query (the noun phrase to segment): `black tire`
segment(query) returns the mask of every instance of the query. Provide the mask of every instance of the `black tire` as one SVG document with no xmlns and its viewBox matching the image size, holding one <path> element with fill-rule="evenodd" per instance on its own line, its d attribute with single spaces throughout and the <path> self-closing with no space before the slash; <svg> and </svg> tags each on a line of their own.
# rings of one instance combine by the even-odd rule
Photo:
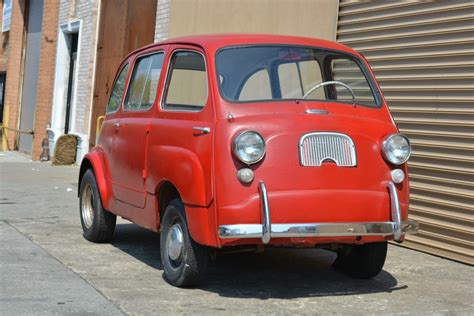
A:
<svg viewBox="0 0 474 316">
<path fill-rule="evenodd" d="M 164 271 L 164 279 L 170 284 L 179 287 L 187 287 L 198 284 L 201 280 L 206 270 L 209 257 L 208 249 L 194 241 L 191 237 L 188 228 L 183 204 L 178 198 L 170 202 L 166 209 L 161 223 L 160 248 L 161 259 Z M 181 231 L 182 248 L 179 252 L 179 258 L 172 260 L 170 254 L 169 245 L 171 237 L 167 238 L 173 228 Z M 176 251 L 174 255 L 176 258 Z"/>
<path fill-rule="evenodd" d="M 334 263 L 335 268 L 348 275 L 358 278 L 371 278 L 377 275 L 382 269 L 385 262 L 387 251 L 387 242 L 379 242 L 375 243 L 370 243 L 362 245 L 353 245 L 338 254 L 336 261 Z"/>
<path fill-rule="evenodd" d="M 80 216 L 83 233 L 84 238 L 92 242 L 100 243 L 109 241 L 112 237 L 116 226 L 116 216 L 103 208 L 94 173 L 91 168 L 85 172 L 81 182 L 79 198 L 80 196 Z"/>
</svg>

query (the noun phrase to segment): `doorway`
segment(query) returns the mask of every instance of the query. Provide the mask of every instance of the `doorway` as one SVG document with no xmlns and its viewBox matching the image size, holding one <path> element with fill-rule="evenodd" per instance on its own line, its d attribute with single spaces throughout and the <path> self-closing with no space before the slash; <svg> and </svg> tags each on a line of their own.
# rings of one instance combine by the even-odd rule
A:
<svg viewBox="0 0 474 316">
<path fill-rule="evenodd" d="M 76 31 L 76 33 L 71 33 L 66 35 L 69 45 L 69 60 L 68 79 L 66 100 L 65 121 L 64 130 L 64 134 L 68 134 L 70 130 L 71 109 L 73 97 L 72 97 L 75 85 L 75 73 L 77 62 L 77 55 L 78 41 L 79 35 Z"/>
<path fill-rule="evenodd" d="M 4 100 L 5 89 L 6 77 L 6 73 L 0 73 L 0 123 L 3 123 L 3 118 Z"/>
<path fill-rule="evenodd" d="M 68 134 L 75 131 L 75 125 L 77 85 L 77 79 L 78 73 L 81 63 L 80 50 L 81 52 L 81 30 L 82 20 L 74 20 L 60 26 L 58 34 L 58 43 L 56 60 L 55 79 L 51 128 L 49 129 L 50 135 L 50 148 L 52 152 L 55 146 L 55 142 L 57 138 L 64 134 Z"/>
</svg>

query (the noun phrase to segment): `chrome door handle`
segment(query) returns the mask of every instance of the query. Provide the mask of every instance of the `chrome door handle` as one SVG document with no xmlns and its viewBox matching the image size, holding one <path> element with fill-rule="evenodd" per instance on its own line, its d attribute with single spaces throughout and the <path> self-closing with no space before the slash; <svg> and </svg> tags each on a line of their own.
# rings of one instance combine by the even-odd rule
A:
<svg viewBox="0 0 474 316">
<path fill-rule="evenodd" d="M 209 134 L 211 130 L 210 127 L 193 127 L 194 132 L 195 131 L 202 132 L 204 134 Z"/>
</svg>

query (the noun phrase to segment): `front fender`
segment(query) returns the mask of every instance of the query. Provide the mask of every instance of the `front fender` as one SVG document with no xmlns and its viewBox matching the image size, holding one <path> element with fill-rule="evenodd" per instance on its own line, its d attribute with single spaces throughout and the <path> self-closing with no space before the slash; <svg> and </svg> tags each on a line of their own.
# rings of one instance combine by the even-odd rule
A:
<svg viewBox="0 0 474 316">
<path fill-rule="evenodd" d="M 213 197 L 212 188 L 210 181 L 206 182 L 202 166 L 200 161 L 196 154 L 189 150 L 181 147 L 167 146 L 153 146 L 149 151 L 148 167 L 149 175 L 149 181 L 147 181 L 147 189 L 150 193 L 154 193 L 159 184 L 165 181 L 169 181 L 176 187 L 180 194 L 183 203 L 196 206 L 207 207 L 211 202 Z M 155 161 L 152 157 L 156 157 L 160 160 Z"/>
<path fill-rule="evenodd" d="M 104 208 L 109 210 L 111 205 L 111 191 L 109 177 L 107 160 L 105 154 L 101 148 L 95 147 L 93 150 L 85 155 L 81 163 L 79 179 L 79 184 L 78 191 L 80 188 L 82 177 L 87 170 L 87 169 L 92 168 L 95 176 L 102 202 Z"/>
</svg>

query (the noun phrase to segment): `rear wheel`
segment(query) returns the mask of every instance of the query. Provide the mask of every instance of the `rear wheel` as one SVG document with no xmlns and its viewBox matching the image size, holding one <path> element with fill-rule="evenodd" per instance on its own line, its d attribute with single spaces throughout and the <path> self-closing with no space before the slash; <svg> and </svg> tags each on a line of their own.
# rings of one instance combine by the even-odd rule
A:
<svg viewBox="0 0 474 316">
<path fill-rule="evenodd" d="M 371 278 L 377 275 L 382 269 L 385 262 L 387 251 L 387 242 L 379 242 L 377 243 L 370 243 L 362 245 L 352 245 L 348 248 L 344 249 L 344 251 L 339 252 L 336 260 L 334 263 L 335 268 L 348 275 L 359 278 Z"/>
<path fill-rule="evenodd" d="M 80 215 L 83 232 L 83 236 L 90 241 L 99 243 L 109 241 L 114 233 L 116 222 L 116 216 L 103 208 L 94 173 L 90 168 L 85 173 L 81 181 L 80 194 Z"/>
<path fill-rule="evenodd" d="M 161 225 L 160 246 L 161 258 L 163 266 L 165 280 L 172 285 L 179 287 L 185 287 L 197 284 L 203 276 L 207 267 L 208 257 L 208 253 L 207 248 L 196 243 L 191 237 L 189 233 L 185 215 L 184 207 L 181 201 L 175 199 L 169 203 L 165 211 Z"/>
</svg>

